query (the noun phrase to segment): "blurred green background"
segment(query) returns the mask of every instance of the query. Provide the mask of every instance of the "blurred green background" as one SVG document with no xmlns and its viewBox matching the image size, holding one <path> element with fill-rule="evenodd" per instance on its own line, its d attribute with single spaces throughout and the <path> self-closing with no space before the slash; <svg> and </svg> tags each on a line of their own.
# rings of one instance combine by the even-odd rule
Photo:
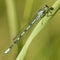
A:
<svg viewBox="0 0 60 60">
<path fill-rule="evenodd" d="M 35 23 L 33 27 L 29 30 L 21 40 L 23 41 L 21 41 L 14 46 L 12 50 L 11 50 L 9 54 L 5 55 L 4 52 L 10 45 L 11 43 L 12 45 L 13 41 L 12 39 L 16 36 L 18 32 L 22 32 L 25 26 L 29 24 L 29 22 L 31 22 L 35 16 L 38 10 L 46 4 L 49 6 L 53 6 L 51 5 L 57 0 L 0 0 L 0 60 L 16 60 L 16 58 L 18 54 L 22 48 L 27 39 L 35 26 L 36 26 L 37 23 Z M 53 17 L 41 32 L 35 37 L 30 46 L 28 51 L 27 52 L 25 59 L 26 60 L 60 60 L 60 9 Z"/>
</svg>

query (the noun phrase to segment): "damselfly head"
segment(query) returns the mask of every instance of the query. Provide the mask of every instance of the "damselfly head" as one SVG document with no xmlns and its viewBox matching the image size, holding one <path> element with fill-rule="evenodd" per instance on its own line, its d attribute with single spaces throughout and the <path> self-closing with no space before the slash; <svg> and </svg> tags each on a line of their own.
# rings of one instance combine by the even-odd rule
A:
<svg viewBox="0 0 60 60">
<path fill-rule="evenodd" d="M 44 7 L 43 7 L 46 12 L 49 8 L 49 6 L 48 5 L 44 5 Z"/>
</svg>

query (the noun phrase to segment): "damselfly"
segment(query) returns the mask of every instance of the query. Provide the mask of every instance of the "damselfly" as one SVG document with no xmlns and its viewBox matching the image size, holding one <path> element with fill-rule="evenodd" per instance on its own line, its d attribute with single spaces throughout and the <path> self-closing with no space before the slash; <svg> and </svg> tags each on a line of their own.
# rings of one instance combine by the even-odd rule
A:
<svg viewBox="0 0 60 60">
<path fill-rule="evenodd" d="M 17 35 L 13 40 L 13 44 L 4 52 L 6 54 L 11 50 L 15 43 L 16 45 L 17 41 L 19 41 L 25 34 L 33 25 L 36 21 L 42 18 L 47 14 L 47 16 L 50 11 L 50 14 L 52 9 L 53 11 L 53 7 L 49 8 L 46 4 L 43 8 L 38 11 L 37 15 L 34 20 L 30 23 L 22 33 Z"/>
</svg>

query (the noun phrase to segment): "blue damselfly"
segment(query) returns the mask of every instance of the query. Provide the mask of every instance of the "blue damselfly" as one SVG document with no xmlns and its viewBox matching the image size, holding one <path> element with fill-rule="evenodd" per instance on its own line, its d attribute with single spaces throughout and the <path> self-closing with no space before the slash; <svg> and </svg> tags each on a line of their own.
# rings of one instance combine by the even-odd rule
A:
<svg viewBox="0 0 60 60">
<path fill-rule="evenodd" d="M 53 10 L 53 7 L 50 8 L 46 5 L 44 5 L 44 7 L 38 11 L 37 15 L 34 19 L 25 29 L 22 33 L 17 35 L 13 40 L 13 44 L 4 52 L 6 54 L 11 50 L 15 43 L 16 45 L 17 41 L 19 41 L 25 34 L 33 25 L 34 23 L 40 19 L 42 19 L 47 13 L 47 16 L 49 12 L 52 12 L 49 10 Z"/>
</svg>

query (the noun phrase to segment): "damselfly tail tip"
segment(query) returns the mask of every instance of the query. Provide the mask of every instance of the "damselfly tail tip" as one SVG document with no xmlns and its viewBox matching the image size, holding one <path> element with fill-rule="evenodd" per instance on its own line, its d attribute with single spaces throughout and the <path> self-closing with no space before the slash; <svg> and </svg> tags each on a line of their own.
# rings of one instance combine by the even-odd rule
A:
<svg viewBox="0 0 60 60">
<path fill-rule="evenodd" d="M 8 54 L 11 49 L 9 47 L 4 53 L 4 54 Z"/>
</svg>

